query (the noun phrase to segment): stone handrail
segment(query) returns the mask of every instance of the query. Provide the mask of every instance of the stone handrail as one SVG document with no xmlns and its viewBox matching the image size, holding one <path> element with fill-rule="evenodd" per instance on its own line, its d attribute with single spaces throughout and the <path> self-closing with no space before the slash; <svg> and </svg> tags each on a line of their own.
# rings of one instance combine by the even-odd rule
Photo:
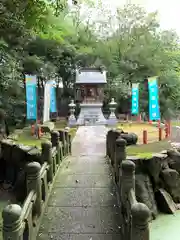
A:
<svg viewBox="0 0 180 240">
<path fill-rule="evenodd" d="M 49 197 L 51 193 L 52 187 L 62 159 L 70 153 L 71 145 L 69 135 L 66 143 L 60 141 L 58 132 L 55 131 L 51 133 L 51 142 L 46 142 L 42 143 L 41 164 L 37 162 L 31 162 L 27 163 L 25 170 L 26 174 L 26 189 L 27 195 L 25 200 L 22 206 L 17 204 L 11 204 L 5 207 L 2 214 L 3 220 L 3 240 L 18 240 L 23 239 L 32 240 L 36 239 L 36 238 L 44 211 Z M 64 150 L 64 154 L 63 155 L 62 147 L 66 145 L 67 146 Z"/>
<path fill-rule="evenodd" d="M 107 133 L 106 144 L 106 153 L 110 160 L 113 167 L 115 181 L 117 185 L 117 190 L 121 212 L 121 220 L 122 226 L 121 230 L 122 235 L 122 239 L 133 240 L 150 240 L 149 231 L 149 222 L 151 214 L 149 208 L 145 204 L 138 202 L 136 198 L 135 187 L 135 165 L 132 161 L 126 160 L 126 141 L 120 137 L 120 132 L 115 130 L 111 130 Z"/>
</svg>

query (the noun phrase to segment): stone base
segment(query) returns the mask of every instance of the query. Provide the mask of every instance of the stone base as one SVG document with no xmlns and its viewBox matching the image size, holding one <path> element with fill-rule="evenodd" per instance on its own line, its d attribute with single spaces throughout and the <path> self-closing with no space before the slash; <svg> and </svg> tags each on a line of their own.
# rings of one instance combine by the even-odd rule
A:
<svg viewBox="0 0 180 240">
<path fill-rule="evenodd" d="M 74 117 L 70 116 L 68 122 L 68 126 L 71 127 L 77 126 L 77 122 L 75 117 L 73 116 Z"/>
<path fill-rule="evenodd" d="M 107 120 L 105 118 L 102 112 L 102 103 L 93 103 L 89 104 L 82 104 L 80 105 L 81 109 L 80 113 L 77 120 L 77 125 L 105 125 Z"/>
<path fill-rule="evenodd" d="M 117 119 L 108 119 L 107 121 L 107 125 L 111 126 L 115 126 L 118 122 Z"/>
<path fill-rule="evenodd" d="M 114 113 L 111 113 L 111 114 L 108 120 L 107 121 L 107 125 L 111 126 L 115 126 L 118 122 L 118 121 Z"/>
</svg>

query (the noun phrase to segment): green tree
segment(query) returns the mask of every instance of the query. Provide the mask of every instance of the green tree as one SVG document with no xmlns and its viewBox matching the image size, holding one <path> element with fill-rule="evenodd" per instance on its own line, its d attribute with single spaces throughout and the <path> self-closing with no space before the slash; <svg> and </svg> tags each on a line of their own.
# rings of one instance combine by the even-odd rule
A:
<svg viewBox="0 0 180 240">
<path fill-rule="evenodd" d="M 162 114 L 164 114 L 166 109 L 170 109 L 175 110 L 179 104 L 179 75 L 178 71 L 179 61 L 179 50 L 178 37 L 174 32 L 166 31 L 161 32 L 159 29 L 159 25 L 157 19 L 157 13 L 148 13 L 143 9 L 138 6 L 128 5 L 123 8 L 118 9 L 116 19 L 116 29 L 114 29 L 114 33 L 109 37 L 109 36 L 99 42 L 96 53 L 99 55 L 103 62 L 107 67 L 110 86 L 117 86 L 113 92 L 114 96 L 124 105 L 123 98 L 125 103 L 129 95 L 128 85 L 139 81 L 140 85 L 140 101 L 141 111 L 148 111 L 148 95 L 146 79 L 151 76 L 159 76 L 160 98 L 160 102 Z M 106 29 L 106 24 L 101 27 Z M 173 91 L 174 87 L 178 90 Z M 165 101 L 168 97 L 169 101 Z"/>
</svg>

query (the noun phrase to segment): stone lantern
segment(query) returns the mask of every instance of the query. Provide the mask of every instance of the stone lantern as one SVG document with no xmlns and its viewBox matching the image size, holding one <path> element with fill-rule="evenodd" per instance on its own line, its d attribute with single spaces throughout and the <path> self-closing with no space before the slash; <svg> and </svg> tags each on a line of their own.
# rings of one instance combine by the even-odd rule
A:
<svg viewBox="0 0 180 240">
<path fill-rule="evenodd" d="M 74 100 L 71 100 L 71 103 L 68 105 L 70 110 L 70 115 L 68 121 L 69 126 L 71 127 L 72 126 L 76 126 L 76 119 L 74 113 L 75 113 L 75 109 L 76 105 L 75 106 Z"/>
<path fill-rule="evenodd" d="M 117 119 L 115 115 L 115 112 L 117 104 L 114 99 L 115 98 L 112 98 L 110 103 L 109 104 L 110 111 L 111 111 L 108 121 L 107 120 L 108 125 L 113 125 L 113 126 L 117 124 L 118 120 L 117 122 Z"/>
</svg>

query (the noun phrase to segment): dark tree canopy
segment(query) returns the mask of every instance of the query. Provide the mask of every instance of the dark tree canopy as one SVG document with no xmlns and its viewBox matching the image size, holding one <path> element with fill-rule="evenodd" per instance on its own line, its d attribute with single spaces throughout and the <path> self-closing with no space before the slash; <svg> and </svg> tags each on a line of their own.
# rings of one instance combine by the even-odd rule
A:
<svg viewBox="0 0 180 240">
<path fill-rule="evenodd" d="M 64 86 L 63 92 L 58 91 L 59 97 L 66 98 L 73 97 L 74 72 L 77 67 L 84 66 L 105 66 L 108 72 L 108 83 L 106 89 L 106 100 L 114 96 L 119 104 L 118 110 L 123 112 L 130 107 L 129 100 L 129 88 L 133 82 L 140 82 L 140 105 L 141 111 L 147 112 L 148 108 L 148 98 L 146 88 L 145 80 L 149 76 L 159 76 L 161 114 L 165 117 L 170 116 L 179 111 L 180 93 L 180 58 L 179 39 L 176 33 L 172 31 L 160 31 L 157 19 L 157 13 L 148 13 L 143 9 L 134 5 L 128 5 L 123 8 L 117 10 L 116 16 L 112 15 L 109 10 L 104 7 L 102 3 L 96 6 L 89 0 L 81 1 L 81 4 L 76 0 L 70 9 L 66 1 L 62 0 L 53 1 L 35 0 L 30 1 L 26 0 L 22 1 L 18 0 L 7 0 L 0 3 L 1 12 L 0 19 L 0 108 L 4 109 L 9 120 L 14 124 L 15 120 L 25 115 L 25 101 L 24 74 L 37 74 L 40 87 L 44 81 L 53 77 L 59 82 L 62 81 Z M 100 20 L 93 17 L 93 12 L 104 16 L 104 20 Z M 86 10 L 82 13 L 82 7 Z"/>
</svg>

